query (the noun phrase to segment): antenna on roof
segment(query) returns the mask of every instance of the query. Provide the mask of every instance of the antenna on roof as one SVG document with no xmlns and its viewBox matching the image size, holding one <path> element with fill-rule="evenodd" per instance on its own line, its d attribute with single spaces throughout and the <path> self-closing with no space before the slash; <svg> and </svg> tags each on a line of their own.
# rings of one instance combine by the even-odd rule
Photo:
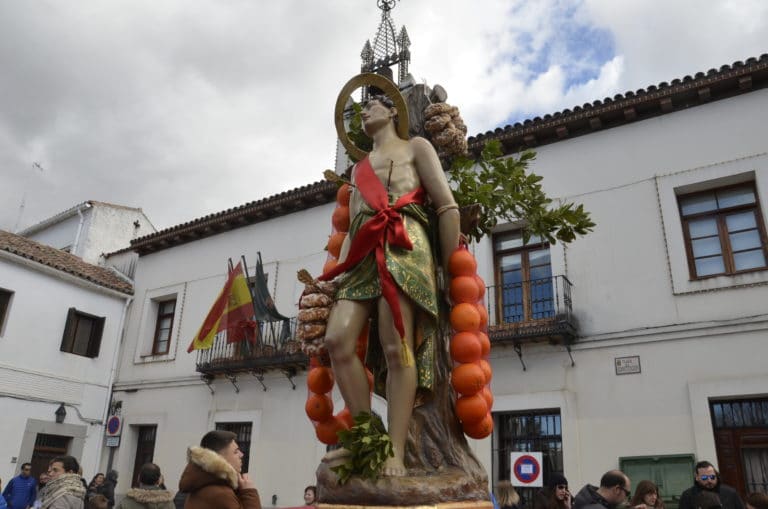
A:
<svg viewBox="0 0 768 509">
<path fill-rule="evenodd" d="M 16 222 L 13 229 L 13 234 L 18 232 L 20 222 L 22 218 L 25 205 L 26 195 L 29 182 L 32 174 L 28 174 L 24 187 L 18 214 L 17 217 Z M 44 169 L 39 162 L 32 162 L 32 170 L 38 170 L 42 173 Z"/>
</svg>

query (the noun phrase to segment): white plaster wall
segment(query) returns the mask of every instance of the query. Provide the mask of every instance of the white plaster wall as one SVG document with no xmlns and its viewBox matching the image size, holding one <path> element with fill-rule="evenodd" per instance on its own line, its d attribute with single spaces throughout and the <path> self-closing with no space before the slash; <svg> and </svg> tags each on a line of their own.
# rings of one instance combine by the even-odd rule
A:
<svg viewBox="0 0 768 509">
<path fill-rule="evenodd" d="M 155 228 L 141 211 L 120 207 L 115 207 L 96 203 L 91 210 L 92 219 L 87 230 L 83 232 L 83 239 L 78 253 L 83 259 L 92 263 L 98 263 L 99 257 L 103 254 L 113 252 L 128 247 L 131 240 L 155 232 Z M 134 227 L 134 221 L 138 221 L 139 227 Z"/>
<path fill-rule="evenodd" d="M 73 245 L 75 240 L 80 219 L 77 213 L 61 221 L 42 230 L 36 232 L 27 237 L 43 244 L 51 246 L 57 249 L 61 249 Z M 91 212 L 88 210 L 82 211 L 84 216 L 88 215 Z"/>
<path fill-rule="evenodd" d="M 11 458 L 19 455 L 27 418 L 53 422 L 54 414 L 60 403 L 65 403 L 67 412 L 65 423 L 88 426 L 88 434 L 81 459 L 86 473 L 94 470 L 98 463 L 103 432 L 101 424 L 108 403 L 112 364 L 118 345 L 125 298 L 82 287 L 69 279 L 56 277 L 3 258 L 0 262 L 0 286 L 14 292 L 5 327 L 0 340 L 0 437 L 0 478 L 7 478 L 17 465 L 11 463 Z M 106 317 L 99 356 L 93 359 L 59 351 L 69 306 L 85 312 Z M 28 456 L 19 461 L 29 461 Z"/>
</svg>

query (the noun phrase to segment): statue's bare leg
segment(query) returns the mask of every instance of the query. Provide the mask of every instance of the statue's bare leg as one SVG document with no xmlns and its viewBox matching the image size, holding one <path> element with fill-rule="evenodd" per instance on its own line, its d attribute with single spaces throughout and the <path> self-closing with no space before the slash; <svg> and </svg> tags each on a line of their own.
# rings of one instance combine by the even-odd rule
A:
<svg viewBox="0 0 768 509">
<path fill-rule="evenodd" d="M 365 367 L 356 354 L 357 340 L 370 315 L 371 301 L 362 301 L 340 300 L 334 304 L 329 317 L 326 330 L 325 345 L 329 353 L 336 383 L 348 408 L 354 417 L 361 412 L 370 412 L 370 392 Z M 331 463 L 345 458 L 348 454 L 344 448 L 329 452 L 322 460 Z"/>
<path fill-rule="evenodd" d="M 405 446 L 409 424 L 412 414 L 417 384 L 417 374 L 414 351 L 414 316 L 413 303 L 398 291 L 399 301 L 405 334 L 405 341 L 410 351 L 413 362 L 408 367 L 403 363 L 401 338 L 394 325 L 391 309 L 383 298 L 379 299 L 378 307 L 379 315 L 379 331 L 382 348 L 387 362 L 387 376 L 386 387 L 388 407 L 388 433 L 392 441 L 394 456 L 388 459 L 384 465 L 383 474 L 389 476 L 404 476 L 407 472 L 404 462 Z"/>
</svg>

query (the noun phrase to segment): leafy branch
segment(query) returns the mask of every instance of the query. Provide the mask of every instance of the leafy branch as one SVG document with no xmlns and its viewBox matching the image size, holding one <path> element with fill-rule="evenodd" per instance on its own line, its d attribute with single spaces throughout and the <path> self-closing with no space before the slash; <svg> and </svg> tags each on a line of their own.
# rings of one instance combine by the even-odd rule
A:
<svg viewBox="0 0 768 509">
<path fill-rule="evenodd" d="M 355 425 L 348 430 L 338 431 L 339 444 L 351 453 L 347 462 L 331 468 L 337 475 L 341 484 L 345 484 L 353 474 L 369 479 L 376 479 L 383 465 L 388 458 L 394 456 L 392 443 L 380 418 L 370 413 L 362 412 L 354 418 Z"/>
<path fill-rule="evenodd" d="M 500 141 L 492 140 L 485 145 L 479 158 L 460 157 L 455 159 L 448 173 L 448 179 L 453 185 L 455 199 L 460 209 L 475 204 L 479 205 L 479 216 L 464 233 L 476 241 L 489 234 L 500 221 L 510 222 L 525 221 L 525 226 L 522 232 L 524 243 L 528 241 L 533 234 L 553 244 L 558 240 L 564 243 L 572 242 L 579 235 L 584 235 L 593 230 L 595 225 L 581 204 L 568 203 L 552 206 L 552 200 L 546 196 L 541 186 L 542 177 L 526 170 L 537 154 L 529 149 L 518 156 L 503 157 Z"/>
</svg>

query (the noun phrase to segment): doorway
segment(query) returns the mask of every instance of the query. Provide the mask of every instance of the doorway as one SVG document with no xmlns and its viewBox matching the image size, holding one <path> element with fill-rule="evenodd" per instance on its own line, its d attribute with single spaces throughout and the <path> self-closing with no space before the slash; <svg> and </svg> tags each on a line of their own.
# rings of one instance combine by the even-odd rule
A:
<svg viewBox="0 0 768 509">
<path fill-rule="evenodd" d="M 56 457 L 68 454 L 72 437 L 38 433 L 36 437 L 32 457 L 30 462 L 32 466 L 32 475 L 35 479 L 39 479 L 39 474 L 47 472 L 50 461 Z"/>
<path fill-rule="evenodd" d="M 722 482 L 735 488 L 743 499 L 750 493 L 759 492 L 768 493 L 768 398 L 758 398 L 754 399 L 722 400 L 710 401 L 710 405 L 718 463 Z"/>
</svg>

